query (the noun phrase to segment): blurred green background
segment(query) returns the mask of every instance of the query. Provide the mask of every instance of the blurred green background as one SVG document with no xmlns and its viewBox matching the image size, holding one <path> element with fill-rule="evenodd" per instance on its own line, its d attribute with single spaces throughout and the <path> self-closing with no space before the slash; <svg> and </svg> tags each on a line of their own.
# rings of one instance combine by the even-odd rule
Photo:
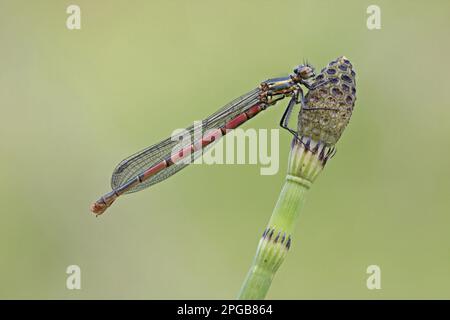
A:
<svg viewBox="0 0 450 320">
<path fill-rule="evenodd" d="M 158 299 L 235 298 L 246 274 L 260 237 L 271 213 L 284 179 L 290 140 L 288 132 L 280 132 L 280 170 L 276 176 L 260 176 L 258 165 L 191 166 L 173 178 L 144 191 L 119 199 L 102 217 L 96 218 L 89 212 L 89 204 L 109 189 L 110 174 L 119 160 L 169 135 L 173 129 L 188 126 L 270 77 L 284 76 L 306 58 L 319 69 L 338 56 L 347 55 L 357 70 L 357 103 L 349 126 L 338 144 L 338 152 L 311 189 L 294 238 L 293 247 L 273 282 L 268 298 L 311 299 L 450 298 L 450 159 L 449 20 L 450 4 L 446 1 L 329 1 L 10 1 L 0 0 L 0 138 L 0 298 L 119 298 Z M 244 128 L 277 128 L 286 101 L 250 121 Z M 66 267 L 75 263 L 82 269 L 82 290 L 66 290 Z M 382 267 L 381 291 L 366 289 L 366 268 L 373 263 Z M 382 29 L 370 31 L 366 26 L 366 9 L 371 3 L 381 6 Z M 66 9 L 71 3 L 81 6 L 81 30 L 66 29 Z"/>
</svg>

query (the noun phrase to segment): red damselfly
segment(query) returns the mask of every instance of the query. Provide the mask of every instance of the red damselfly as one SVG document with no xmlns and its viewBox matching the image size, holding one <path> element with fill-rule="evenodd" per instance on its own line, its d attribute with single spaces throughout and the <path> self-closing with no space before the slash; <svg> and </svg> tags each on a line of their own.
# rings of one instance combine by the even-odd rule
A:
<svg viewBox="0 0 450 320">
<path fill-rule="evenodd" d="M 195 127 L 191 126 L 185 130 L 191 135 L 193 143 L 180 144 L 177 140 L 170 137 L 139 152 L 121 161 L 113 172 L 111 182 L 112 191 L 104 195 L 91 205 L 91 211 L 97 215 L 102 214 L 120 195 L 136 192 L 162 181 L 176 173 L 188 165 L 184 159 L 189 156 L 194 159 L 200 156 L 205 149 L 211 147 L 221 136 L 226 135 L 229 131 L 238 127 L 270 106 L 287 97 L 291 98 L 280 122 L 282 127 L 297 135 L 297 131 L 289 128 L 288 123 L 295 105 L 304 105 L 304 98 L 302 85 L 311 90 L 323 84 L 319 82 L 312 82 L 315 76 L 313 67 L 306 63 L 295 68 L 293 73 L 285 77 L 274 78 L 264 81 L 256 88 L 229 103 L 202 121 L 203 127 L 208 133 L 199 139 L 194 135 Z"/>
</svg>

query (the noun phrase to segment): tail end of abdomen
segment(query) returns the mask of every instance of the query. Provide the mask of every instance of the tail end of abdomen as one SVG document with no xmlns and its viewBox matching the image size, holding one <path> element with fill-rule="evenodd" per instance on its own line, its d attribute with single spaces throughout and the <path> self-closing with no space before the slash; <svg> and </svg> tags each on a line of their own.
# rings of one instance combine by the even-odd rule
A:
<svg viewBox="0 0 450 320">
<path fill-rule="evenodd" d="M 91 205 L 90 209 L 92 213 L 93 213 L 97 216 L 103 214 L 108 207 L 114 202 L 118 195 L 113 191 L 103 196 Z"/>
</svg>

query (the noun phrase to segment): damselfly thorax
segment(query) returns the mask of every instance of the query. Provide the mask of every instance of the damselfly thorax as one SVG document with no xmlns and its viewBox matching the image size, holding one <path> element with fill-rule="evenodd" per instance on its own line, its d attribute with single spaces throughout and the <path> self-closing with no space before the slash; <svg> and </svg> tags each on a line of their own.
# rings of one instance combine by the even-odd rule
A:
<svg viewBox="0 0 450 320">
<path fill-rule="evenodd" d="M 200 138 L 195 139 L 195 127 L 191 126 L 185 130 L 192 137 L 185 143 L 180 144 L 178 140 L 170 137 L 136 153 L 120 162 L 113 172 L 111 182 L 112 191 L 104 195 L 91 206 L 91 211 L 98 215 L 103 213 L 120 195 L 139 191 L 164 180 L 176 173 L 188 165 L 183 159 L 188 156 L 195 159 L 216 142 L 216 137 L 226 135 L 229 131 L 238 127 L 267 108 L 288 97 L 290 101 L 279 124 L 296 136 L 297 130 L 290 129 L 288 125 L 294 105 L 304 104 L 304 96 L 302 86 L 311 90 L 324 84 L 320 82 L 312 82 L 315 76 L 313 68 L 308 63 L 297 67 L 290 76 L 269 79 L 262 82 L 259 86 L 229 103 L 202 121 L 203 127 L 208 133 Z"/>
</svg>

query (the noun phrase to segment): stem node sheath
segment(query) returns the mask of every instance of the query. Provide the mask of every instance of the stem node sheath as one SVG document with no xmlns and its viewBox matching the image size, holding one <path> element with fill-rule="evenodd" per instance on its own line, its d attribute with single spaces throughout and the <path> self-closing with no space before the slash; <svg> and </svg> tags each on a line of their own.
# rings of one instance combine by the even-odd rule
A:
<svg viewBox="0 0 450 320">
<path fill-rule="evenodd" d="M 292 239 L 292 233 L 299 215 L 301 207 L 305 200 L 305 194 L 323 168 L 327 161 L 332 155 L 334 149 L 322 143 L 315 142 L 310 139 L 303 137 L 300 142 L 296 137 L 292 142 L 287 175 L 282 190 L 267 227 L 264 231 L 258 245 L 257 251 L 250 269 L 238 297 L 240 299 L 263 299 L 269 288 L 276 272 L 284 260 L 291 245 Z"/>
</svg>

